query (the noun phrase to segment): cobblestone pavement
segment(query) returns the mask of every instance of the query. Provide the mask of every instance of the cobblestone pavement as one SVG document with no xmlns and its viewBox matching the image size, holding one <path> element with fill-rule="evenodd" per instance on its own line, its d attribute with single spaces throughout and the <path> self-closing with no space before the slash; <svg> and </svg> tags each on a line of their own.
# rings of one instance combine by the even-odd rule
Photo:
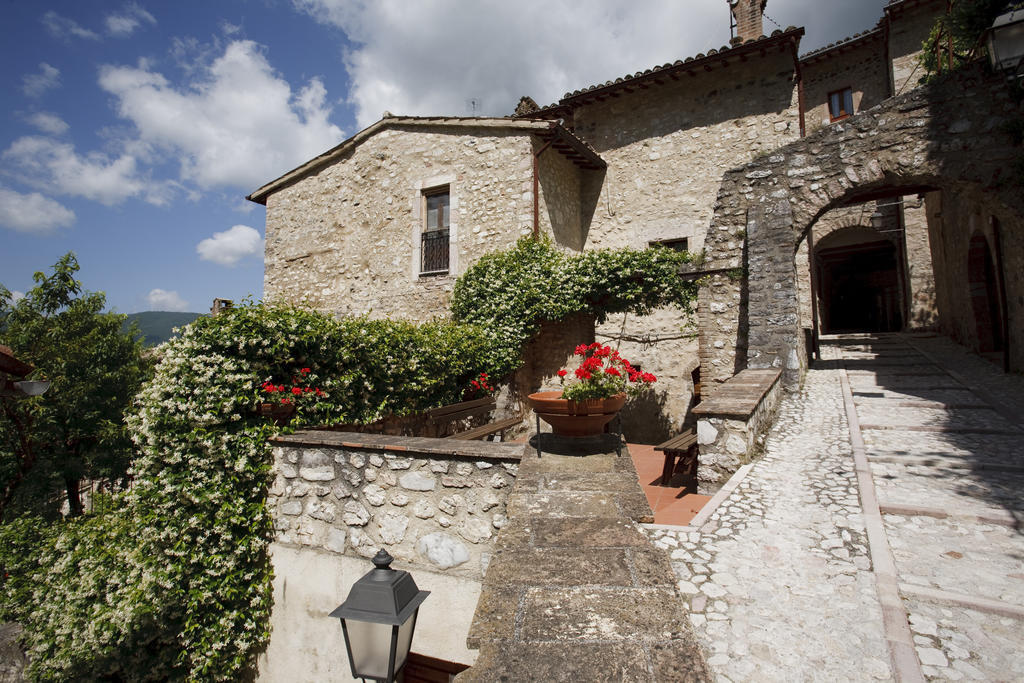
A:
<svg viewBox="0 0 1024 683">
<path fill-rule="evenodd" d="M 1024 458 L 1024 433 L 1014 415 L 1024 415 L 1024 377 L 1008 376 L 944 338 L 916 335 L 830 338 L 822 347 L 822 361 L 809 371 L 802 389 L 785 396 L 764 453 L 701 529 L 652 528 L 647 531 L 655 544 L 667 550 L 690 609 L 690 619 L 718 681 L 775 680 L 856 681 L 883 680 L 1024 680 Z M 879 564 L 894 561 L 903 610 L 917 660 L 895 665 L 888 640 L 900 640 L 885 624 L 865 521 L 874 507 L 876 551 L 886 554 Z M 846 374 L 875 493 L 861 500 L 841 378 Z"/>
</svg>

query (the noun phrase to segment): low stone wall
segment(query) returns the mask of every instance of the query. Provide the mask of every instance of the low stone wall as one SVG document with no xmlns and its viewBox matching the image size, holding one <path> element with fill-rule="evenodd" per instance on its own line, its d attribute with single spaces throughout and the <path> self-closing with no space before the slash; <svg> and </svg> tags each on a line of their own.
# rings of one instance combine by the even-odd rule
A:
<svg viewBox="0 0 1024 683">
<path fill-rule="evenodd" d="M 485 566 L 495 532 L 505 523 L 505 503 L 525 445 L 336 432 L 306 431 L 274 439 L 275 478 L 267 502 L 273 512 L 277 542 L 285 545 L 308 546 L 370 558 L 383 546 L 399 561 L 480 577 Z"/>
<path fill-rule="evenodd" d="M 477 656 L 465 644 L 484 573 L 492 555 L 497 532 L 506 522 L 506 505 L 526 445 L 344 432 L 305 431 L 273 439 L 274 478 L 267 501 L 274 519 L 275 541 L 271 547 L 274 576 L 274 606 L 271 618 L 271 640 L 259 663 L 259 681 L 287 681 L 351 680 L 339 620 L 327 617 L 345 598 L 352 584 L 373 567 L 367 559 L 384 547 L 396 560 L 394 566 L 411 572 L 420 588 L 432 593 L 421 609 L 413 650 L 423 655 L 470 665 Z"/>
<path fill-rule="evenodd" d="M 714 492 L 743 464 L 756 455 L 763 446 L 764 436 L 774 420 L 782 389 L 780 369 L 745 369 L 715 389 L 714 394 L 696 407 L 693 412 L 697 417 L 697 439 L 699 447 L 698 483 L 699 493 L 706 494 Z"/>
</svg>

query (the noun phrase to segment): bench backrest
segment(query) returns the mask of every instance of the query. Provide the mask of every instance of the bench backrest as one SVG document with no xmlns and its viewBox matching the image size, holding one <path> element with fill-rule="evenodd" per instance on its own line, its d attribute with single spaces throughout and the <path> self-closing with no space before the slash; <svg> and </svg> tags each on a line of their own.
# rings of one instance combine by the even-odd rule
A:
<svg viewBox="0 0 1024 683">
<path fill-rule="evenodd" d="M 433 424 L 445 423 L 470 417 L 487 414 L 493 411 L 496 405 L 495 398 L 491 396 L 458 403 L 427 410 L 424 414 L 428 423 Z"/>
</svg>

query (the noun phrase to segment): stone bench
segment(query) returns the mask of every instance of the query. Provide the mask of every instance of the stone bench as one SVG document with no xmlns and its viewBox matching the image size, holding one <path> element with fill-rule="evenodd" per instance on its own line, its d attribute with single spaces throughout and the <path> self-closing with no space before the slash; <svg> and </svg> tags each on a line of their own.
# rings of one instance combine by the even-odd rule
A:
<svg viewBox="0 0 1024 683">
<path fill-rule="evenodd" d="M 697 418 L 697 442 L 700 450 L 698 471 L 699 493 L 712 493 L 742 465 L 756 455 L 763 446 L 764 435 L 774 420 L 781 392 L 781 369 L 746 369 L 716 387 L 711 395 L 692 410 Z"/>
</svg>

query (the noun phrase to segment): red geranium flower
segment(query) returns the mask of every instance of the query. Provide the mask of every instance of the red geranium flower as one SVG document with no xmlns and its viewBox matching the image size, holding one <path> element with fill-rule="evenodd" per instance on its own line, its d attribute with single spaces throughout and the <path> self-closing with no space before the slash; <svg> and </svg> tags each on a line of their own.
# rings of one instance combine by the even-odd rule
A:
<svg viewBox="0 0 1024 683">
<path fill-rule="evenodd" d="M 557 372 L 559 377 L 563 377 L 564 378 L 567 374 L 567 370 L 563 369 L 562 369 Z"/>
</svg>

